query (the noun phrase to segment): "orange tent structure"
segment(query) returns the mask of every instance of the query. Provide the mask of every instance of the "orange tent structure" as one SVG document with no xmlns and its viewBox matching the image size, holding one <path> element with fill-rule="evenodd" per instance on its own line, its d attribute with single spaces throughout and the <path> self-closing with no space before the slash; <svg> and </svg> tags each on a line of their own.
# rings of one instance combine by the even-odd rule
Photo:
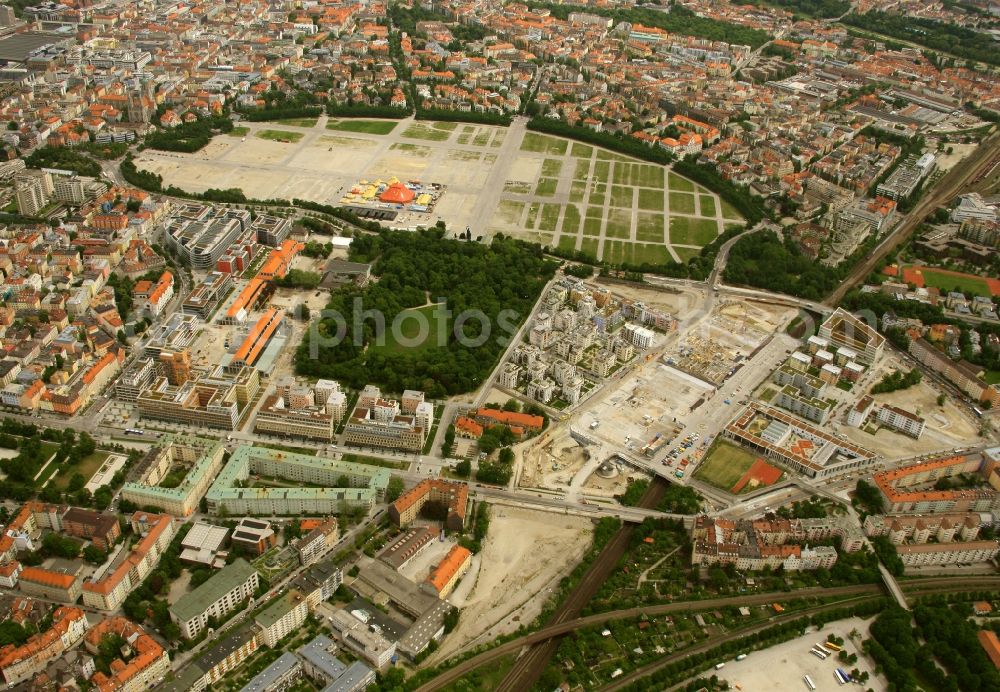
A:
<svg viewBox="0 0 1000 692">
<path fill-rule="evenodd" d="M 412 201 L 415 196 L 414 192 L 401 183 L 394 183 L 386 188 L 381 194 L 379 198 L 382 202 L 398 204 L 406 204 Z"/>
</svg>

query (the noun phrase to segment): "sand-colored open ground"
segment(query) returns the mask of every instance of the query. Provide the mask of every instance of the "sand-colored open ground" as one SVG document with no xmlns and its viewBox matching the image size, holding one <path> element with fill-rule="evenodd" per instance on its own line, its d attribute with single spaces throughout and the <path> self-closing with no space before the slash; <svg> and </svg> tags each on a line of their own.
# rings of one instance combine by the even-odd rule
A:
<svg viewBox="0 0 1000 692">
<path fill-rule="evenodd" d="M 902 434 L 886 429 L 881 429 L 873 436 L 863 430 L 840 424 L 839 432 L 855 442 L 888 458 L 895 458 L 963 447 L 979 439 L 979 427 L 969 416 L 947 399 L 943 407 L 937 405 L 938 390 L 925 380 L 915 386 L 899 391 L 874 396 L 876 404 L 890 404 L 925 418 L 925 430 L 920 439 L 916 440 Z"/>
<path fill-rule="evenodd" d="M 834 676 L 834 670 L 838 667 L 845 668 L 848 672 L 853 668 L 869 673 L 870 678 L 860 689 L 871 689 L 877 692 L 887 689 L 887 682 L 883 677 L 875 675 L 873 663 L 861 651 L 859 638 L 852 640 L 849 636 L 854 629 L 867 639 L 870 622 L 859 618 L 852 618 L 826 624 L 819 632 L 812 628 L 803 636 L 764 650 L 751 652 L 743 661 L 727 660 L 723 669 L 709 671 L 729 683 L 731 688 L 737 686 L 747 692 L 770 691 L 789 691 L 800 692 L 807 689 L 802 677 L 809 674 L 818 692 L 832 692 L 841 688 Z M 831 632 L 844 639 L 844 650 L 858 655 L 858 662 L 852 666 L 838 662 L 836 656 L 821 660 L 809 652 L 813 645 L 825 641 Z"/>
<path fill-rule="evenodd" d="M 433 664 L 469 645 L 481 643 L 515 630 L 523 623 L 530 623 L 541 611 L 555 584 L 576 564 L 591 543 L 592 523 L 585 518 L 493 505 L 490 514 L 490 528 L 482 550 L 474 559 L 473 566 L 449 600 L 462 609 L 458 627 L 443 640 L 441 648 L 428 661 Z"/>
<path fill-rule="evenodd" d="M 579 250 L 615 263 L 686 261 L 730 225 L 743 220 L 714 193 L 659 166 L 562 139 L 527 132 L 524 120 L 517 120 L 508 128 L 482 125 L 402 121 L 387 134 L 328 130 L 325 115 L 312 127 L 270 123 L 242 123 L 247 136 L 218 136 L 201 151 L 190 154 L 144 150 L 136 160 L 137 167 L 162 175 L 164 183 L 190 191 L 237 188 L 254 199 L 301 199 L 335 205 L 359 182 L 395 178 L 444 185 L 440 199 L 428 214 L 403 210 L 392 225 L 402 228 L 433 225 L 440 219 L 457 232 L 469 227 L 475 237 L 489 238 L 500 232 L 554 247 Z M 266 138 L 273 129 L 287 133 L 287 141 Z"/>
<path fill-rule="evenodd" d="M 522 449 L 523 463 L 520 483 L 521 487 L 533 487 L 551 489 L 565 489 L 590 457 L 587 451 L 568 435 L 567 431 L 551 439 L 547 443 L 530 445 Z"/>
</svg>

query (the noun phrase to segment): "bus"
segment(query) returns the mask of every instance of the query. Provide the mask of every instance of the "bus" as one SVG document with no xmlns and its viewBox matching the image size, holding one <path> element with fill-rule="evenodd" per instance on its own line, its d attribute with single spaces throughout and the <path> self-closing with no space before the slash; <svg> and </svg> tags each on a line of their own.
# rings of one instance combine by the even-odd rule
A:
<svg viewBox="0 0 1000 692">
<path fill-rule="evenodd" d="M 817 689 L 816 686 L 809 675 L 804 675 L 803 679 L 806 685 L 809 690 L 814 691 Z"/>
<path fill-rule="evenodd" d="M 839 652 L 842 648 L 842 647 L 830 641 L 827 641 L 822 644 L 826 648 L 831 649 L 836 652 Z"/>
<path fill-rule="evenodd" d="M 837 668 L 836 671 L 841 675 L 845 682 L 845 683 L 852 682 L 852 678 L 850 674 L 848 674 L 845 670 L 841 668 Z"/>
<path fill-rule="evenodd" d="M 821 644 L 816 644 L 815 648 L 816 648 L 825 654 L 830 655 L 833 653 L 831 649 L 826 647 L 823 643 L 819 643 Z"/>
<path fill-rule="evenodd" d="M 811 649 L 810 652 L 811 653 L 821 660 L 826 660 L 824 659 L 828 656 L 827 655 L 815 649 Z"/>
<path fill-rule="evenodd" d="M 834 671 L 835 680 L 836 679 L 839 685 L 844 685 L 847 681 L 844 677 L 839 668 Z"/>
<path fill-rule="evenodd" d="M 126 428 L 124 432 L 128 435 L 128 434 L 132 434 L 141 436 L 144 435 L 144 431 L 141 429 L 130 428 Z"/>
</svg>

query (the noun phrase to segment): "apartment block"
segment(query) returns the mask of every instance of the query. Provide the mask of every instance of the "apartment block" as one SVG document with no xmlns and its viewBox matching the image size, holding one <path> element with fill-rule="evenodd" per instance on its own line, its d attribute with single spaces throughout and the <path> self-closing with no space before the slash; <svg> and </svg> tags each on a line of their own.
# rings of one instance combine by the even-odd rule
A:
<svg viewBox="0 0 1000 692">
<path fill-rule="evenodd" d="M 337 544 L 339 537 L 338 521 L 336 517 L 329 517 L 314 528 L 307 534 L 296 541 L 294 547 L 298 554 L 302 566 L 308 566 L 319 559 L 333 548 Z"/>
<path fill-rule="evenodd" d="M 55 568 L 47 569 L 36 567 L 26 567 L 20 572 L 18 584 L 21 591 L 28 595 L 69 604 L 75 603 L 82 593 L 83 582 L 78 575 L 82 566 L 71 563 L 64 569 Z"/>
<path fill-rule="evenodd" d="M 988 562 L 994 559 L 1000 552 L 1000 543 L 994 540 L 982 540 L 976 541 L 939 544 L 934 543 L 897 546 L 897 553 L 905 567 L 934 566 L 941 566 L 983 562 Z"/>
<path fill-rule="evenodd" d="M 117 399 L 128 402 L 134 402 L 140 393 L 150 385 L 157 373 L 155 362 L 152 358 L 141 358 L 131 363 L 119 376 L 114 385 L 114 394 Z"/>
<path fill-rule="evenodd" d="M 692 565 L 732 564 L 739 570 L 759 570 L 767 567 L 773 569 L 782 568 L 789 571 L 808 570 L 831 567 L 837 562 L 837 551 L 828 546 L 809 547 L 787 541 L 819 540 L 831 534 L 835 530 L 823 524 L 805 524 L 783 520 L 772 522 L 766 521 L 732 520 L 698 516 L 692 529 L 693 550 L 692 555 Z"/>
<path fill-rule="evenodd" d="M 422 427 L 416 415 L 403 414 L 398 401 L 378 398 L 365 405 L 360 398 L 358 405 L 351 414 L 344 430 L 344 443 L 358 446 L 413 451 L 421 451 L 429 428 Z"/>
<path fill-rule="evenodd" d="M 109 512 L 98 512 L 75 507 L 69 509 L 62 517 L 62 526 L 65 533 L 71 536 L 89 540 L 101 550 L 108 551 L 121 534 L 117 515 Z"/>
<path fill-rule="evenodd" d="M 183 596 L 169 608 L 171 619 L 180 627 L 183 638 L 195 639 L 207 625 L 209 618 L 221 619 L 251 598 L 259 585 L 259 576 L 255 569 L 242 558 L 238 559 L 215 574 L 193 591 Z"/>
<path fill-rule="evenodd" d="M 925 420 L 921 417 L 897 407 L 886 404 L 876 409 L 876 419 L 879 424 L 900 432 L 915 439 L 919 439 L 924 430 Z"/>
<path fill-rule="evenodd" d="M 950 514 L 927 514 L 869 515 L 864 521 L 864 530 L 867 536 L 886 536 L 896 546 L 909 542 L 916 544 L 923 544 L 932 541 L 939 543 L 950 543 L 957 540 L 964 542 L 977 540 L 981 524 L 980 516 L 974 512 Z"/>
<path fill-rule="evenodd" d="M 943 378 L 951 382 L 970 398 L 975 401 L 979 401 L 992 398 L 990 392 L 991 388 L 982 377 L 983 369 L 965 361 L 954 361 L 924 338 L 917 338 L 910 341 L 909 352 L 918 362 L 936 372 Z"/>
<path fill-rule="evenodd" d="M 99 692 L 138 692 L 149 689 L 159 683 L 171 669 L 169 656 L 162 646 L 139 626 L 125 618 L 116 616 L 104 620 L 87 632 L 84 644 L 87 651 L 94 656 L 100 652 L 100 645 L 105 636 L 113 634 L 125 639 L 133 654 L 130 660 L 116 659 L 110 663 L 110 674 L 98 671 L 89 680 Z"/>
<path fill-rule="evenodd" d="M 46 631 L 33 635 L 21 646 L 9 644 L 0 649 L 0 669 L 7 684 L 12 685 L 28 680 L 47 670 L 48 666 L 59 658 L 86 634 L 88 625 L 85 613 L 80 609 L 69 606 L 60 606 L 53 613 L 53 621 L 51 627 Z"/>
<path fill-rule="evenodd" d="M 189 517 L 197 508 L 202 497 L 208 489 L 214 477 L 221 468 L 225 450 L 221 444 L 194 437 L 177 436 L 164 438 L 164 446 L 152 448 L 130 472 L 122 489 L 122 498 L 142 507 L 152 506 L 178 517 Z M 160 488 L 161 481 L 179 464 L 189 469 L 180 485 L 175 488 Z"/>
<path fill-rule="evenodd" d="M 422 507 L 429 501 L 441 502 L 449 509 L 445 523 L 448 530 L 463 531 L 468 498 L 468 487 L 467 483 L 453 482 L 437 479 L 425 479 L 397 499 L 389 508 L 389 517 L 398 526 L 403 527 L 409 525 L 418 515 Z"/>
<path fill-rule="evenodd" d="M 260 629 L 259 635 L 261 644 L 274 648 L 285 637 L 294 632 L 304 623 L 309 611 L 307 598 L 299 592 L 293 589 L 277 599 L 255 617 L 254 621 Z"/>
<path fill-rule="evenodd" d="M 229 461 L 218 475 L 206 495 L 209 512 L 217 513 L 223 509 L 230 515 L 330 515 L 341 511 L 345 505 L 370 507 L 383 496 L 391 474 L 388 469 L 251 446 L 240 446 L 233 453 Z M 306 483 L 314 487 L 243 487 L 254 474 Z M 350 483 L 350 487 L 337 487 L 345 476 Z"/>
<path fill-rule="evenodd" d="M 375 672 L 359 661 L 355 661 L 349 665 L 345 665 L 336 657 L 337 645 L 325 635 L 317 635 L 312 641 L 296 650 L 296 655 L 302 664 L 304 672 L 320 689 L 341 692 L 357 692 L 363 690 L 375 680 Z"/>
<path fill-rule="evenodd" d="M 82 591 L 84 604 L 90 607 L 110 611 L 117 610 L 131 592 L 139 586 L 148 574 L 156 568 L 160 558 L 169 546 L 175 533 L 173 519 L 169 514 L 157 515 L 146 512 L 135 512 L 131 520 L 134 533 L 141 536 L 125 559 L 98 579 L 90 579 L 83 583 Z"/>
<path fill-rule="evenodd" d="M 233 280 L 231 274 L 219 272 L 210 272 L 201 283 L 195 286 L 182 303 L 182 312 L 187 315 L 194 316 L 204 321 L 208 321 L 217 308 L 233 289 Z"/>
<path fill-rule="evenodd" d="M 347 398 L 338 383 L 321 379 L 314 387 L 287 382 L 278 383 L 277 392 L 265 398 L 255 418 L 255 430 L 259 432 L 332 442 L 337 427 L 346 414 Z"/>
<path fill-rule="evenodd" d="M 937 480 L 964 474 L 979 473 L 983 465 L 980 455 L 963 455 L 928 461 L 875 474 L 873 481 L 882 494 L 888 513 L 942 513 L 965 512 L 990 512 L 1000 510 L 1000 494 L 992 488 L 982 488 L 935 490 L 933 486 Z"/>
<path fill-rule="evenodd" d="M 883 352 L 886 339 L 874 329 L 842 308 L 838 308 L 829 318 L 821 324 L 819 331 L 819 337 L 840 348 L 847 348 L 856 353 L 861 361 L 867 364 L 873 363 Z"/>
<path fill-rule="evenodd" d="M 309 566 L 290 582 L 289 586 L 303 594 L 308 602 L 310 608 L 315 608 L 318 604 L 331 598 L 342 583 L 343 575 L 342 570 L 333 561 L 322 561 Z"/>
</svg>

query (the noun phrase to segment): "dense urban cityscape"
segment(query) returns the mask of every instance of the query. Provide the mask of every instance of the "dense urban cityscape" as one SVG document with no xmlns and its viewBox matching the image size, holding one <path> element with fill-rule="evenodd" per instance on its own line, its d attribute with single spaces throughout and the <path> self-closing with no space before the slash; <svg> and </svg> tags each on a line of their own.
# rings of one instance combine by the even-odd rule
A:
<svg viewBox="0 0 1000 692">
<path fill-rule="evenodd" d="M 0 5 L 0 277 L 0 685 L 13 691 L 334 692 L 417 690 L 830 690 L 852 683 L 871 691 L 1000 690 L 1000 9 L 995 0 L 647 0 L 250 0 L 17 0 Z"/>
</svg>

